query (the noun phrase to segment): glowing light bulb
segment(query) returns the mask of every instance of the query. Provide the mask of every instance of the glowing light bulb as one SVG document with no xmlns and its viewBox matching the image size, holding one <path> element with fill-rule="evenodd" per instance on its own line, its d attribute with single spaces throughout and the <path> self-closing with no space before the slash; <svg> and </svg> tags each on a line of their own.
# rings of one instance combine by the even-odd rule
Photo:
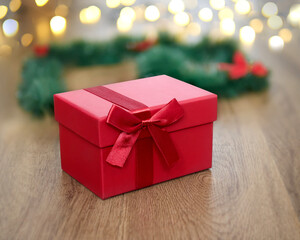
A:
<svg viewBox="0 0 300 240">
<path fill-rule="evenodd" d="M 183 1 L 181 0 L 171 0 L 168 5 L 168 11 L 173 14 L 174 14 L 184 11 L 185 7 L 185 5 Z"/>
<path fill-rule="evenodd" d="M 190 20 L 190 19 L 189 15 L 185 12 L 180 12 L 174 15 L 174 21 L 177 25 L 182 26 L 187 26 L 189 24 Z"/>
<path fill-rule="evenodd" d="M 240 14 L 244 15 L 247 14 L 251 11 L 251 7 L 250 3 L 246 0 L 238 0 L 235 5 L 235 11 Z"/>
<path fill-rule="evenodd" d="M 22 37 L 21 40 L 21 44 L 25 47 L 27 47 L 32 43 L 33 39 L 33 35 L 29 33 L 25 33 Z"/>
<path fill-rule="evenodd" d="M 209 2 L 212 8 L 216 10 L 220 10 L 224 8 L 225 6 L 225 0 L 210 0 Z"/>
<path fill-rule="evenodd" d="M 292 39 L 292 32 L 288 29 L 284 28 L 280 30 L 278 35 L 282 38 L 285 43 L 289 43 Z"/>
<path fill-rule="evenodd" d="M 90 7 L 82 9 L 80 12 L 79 16 L 80 20 L 83 24 L 92 24 L 97 23 L 100 19 L 101 15 L 101 11 L 98 7 L 94 6 L 90 6 Z"/>
<path fill-rule="evenodd" d="M 133 8 L 129 7 L 127 7 L 123 8 L 120 12 L 120 16 L 122 16 L 129 17 L 133 22 L 136 18 L 136 14 Z"/>
<path fill-rule="evenodd" d="M 4 18 L 6 16 L 8 9 L 6 6 L 2 5 L 0 7 L 0 19 Z"/>
<path fill-rule="evenodd" d="M 209 8 L 204 8 L 200 10 L 198 14 L 199 19 L 205 22 L 210 22 L 213 18 L 213 13 L 211 9 Z"/>
<path fill-rule="evenodd" d="M 263 16 L 268 17 L 275 15 L 278 13 L 278 9 L 277 5 L 273 2 L 268 2 L 265 4 L 264 5 L 262 9 L 262 12 Z"/>
<path fill-rule="evenodd" d="M 48 3 L 48 0 L 35 0 L 36 5 L 39 7 L 41 7 Z"/>
<path fill-rule="evenodd" d="M 120 16 L 117 21 L 117 27 L 120 32 L 125 32 L 129 31 L 132 27 L 132 22 L 131 18 L 123 15 L 124 16 Z"/>
<path fill-rule="evenodd" d="M 261 33 L 263 30 L 263 24 L 261 20 L 259 19 L 252 19 L 250 22 L 250 26 L 253 28 L 256 33 Z"/>
<path fill-rule="evenodd" d="M 66 17 L 68 14 L 68 10 L 69 12 L 68 6 L 64 5 L 65 4 L 62 4 L 58 5 L 55 9 L 55 15 L 62 16 Z"/>
<path fill-rule="evenodd" d="M 278 36 L 273 36 L 269 38 L 269 48 L 274 51 L 278 51 L 282 50 L 284 46 L 284 42 L 282 38 Z"/>
<path fill-rule="evenodd" d="M 20 8 L 22 3 L 21 4 L 21 0 L 11 0 L 10 5 L 9 3 L 9 7 L 11 11 L 11 12 L 15 12 Z"/>
<path fill-rule="evenodd" d="M 119 6 L 120 4 L 120 0 L 106 0 L 106 3 L 107 7 L 111 8 L 115 8 Z"/>
<path fill-rule="evenodd" d="M 152 5 L 151 5 L 147 7 L 145 11 L 145 19 L 149 21 L 153 22 L 159 19 L 160 18 L 160 14 L 159 10 L 156 6 Z"/>
<path fill-rule="evenodd" d="M 220 21 L 220 30 L 224 35 L 231 36 L 235 33 L 235 22 L 231 19 L 227 18 Z"/>
<path fill-rule="evenodd" d="M 3 30 L 5 36 L 10 37 L 14 36 L 18 32 L 19 26 L 18 22 L 16 20 L 12 19 L 8 19 L 4 21 L 2 26 Z"/>
<path fill-rule="evenodd" d="M 239 34 L 241 42 L 245 44 L 246 45 L 250 45 L 254 42 L 255 38 L 255 32 L 253 28 L 249 26 L 245 26 L 240 29 L 240 33 Z"/>
<path fill-rule="evenodd" d="M 232 10 L 229 8 L 227 7 L 219 11 L 218 16 L 220 20 L 230 18 L 228 19 L 233 19 L 234 15 Z"/>
<path fill-rule="evenodd" d="M 187 33 L 193 36 L 197 36 L 200 35 L 201 31 L 201 27 L 199 23 L 193 22 L 191 23 L 187 26 Z"/>
<path fill-rule="evenodd" d="M 137 0 L 121 0 L 121 4 L 125 6 L 129 6 L 133 5 L 136 1 Z"/>
<path fill-rule="evenodd" d="M 281 19 L 282 18 L 276 15 L 275 15 L 273 16 L 272 16 L 268 19 L 267 24 L 270 28 L 275 30 L 281 28 L 283 25 L 283 20 Z"/>
<path fill-rule="evenodd" d="M 50 26 L 52 33 L 56 35 L 60 35 L 64 33 L 66 28 L 66 19 L 64 17 L 60 16 L 54 16 L 50 21 Z"/>
<path fill-rule="evenodd" d="M 290 24 L 295 27 L 300 27 L 300 4 L 294 4 L 290 9 L 290 11 L 288 15 L 287 19 Z"/>
</svg>

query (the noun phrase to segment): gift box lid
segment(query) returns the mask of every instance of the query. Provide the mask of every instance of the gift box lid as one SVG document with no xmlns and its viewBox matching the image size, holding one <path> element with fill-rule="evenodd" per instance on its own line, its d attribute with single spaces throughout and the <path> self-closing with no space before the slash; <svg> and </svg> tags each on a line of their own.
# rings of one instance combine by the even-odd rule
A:
<svg viewBox="0 0 300 240">
<path fill-rule="evenodd" d="M 181 81 L 165 75 L 158 76 L 123 82 L 105 85 L 105 87 L 142 103 L 148 106 L 152 115 L 158 111 L 175 97 L 183 109 L 184 113 L 183 117 L 178 121 L 164 128 L 166 131 L 171 132 L 187 128 L 205 124 L 215 121 L 217 117 L 217 95 Z M 58 94 L 54 95 L 54 99 L 55 117 L 58 122 L 90 142 L 100 147 L 112 146 L 120 133 L 118 129 L 106 123 L 107 116 L 113 103 L 82 89 Z M 138 114 L 138 111 L 133 113 Z"/>
</svg>

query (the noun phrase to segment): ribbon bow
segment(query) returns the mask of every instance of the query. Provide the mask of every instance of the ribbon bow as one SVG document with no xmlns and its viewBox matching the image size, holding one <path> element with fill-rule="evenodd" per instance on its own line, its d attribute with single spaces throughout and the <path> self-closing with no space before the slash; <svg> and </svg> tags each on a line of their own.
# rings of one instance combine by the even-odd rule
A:
<svg viewBox="0 0 300 240">
<path fill-rule="evenodd" d="M 245 76 L 246 74 L 250 72 L 254 75 L 256 76 L 263 77 L 267 75 L 268 71 L 263 64 L 259 62 L 255 62 L 252 64 L 247 63 L 247 62 L 244 56 L 241 52 L 237 51 L 234 55 L 233 58 L 233 62 L 232 64 L 228 63 L 220 63 L 219 65 L 219 69 L 228 72 L 230 79 L 235 80 Z"/>
<path fill-rule="evenodd" d="M 147 128 L 156 145 L 161 153 L 168 166 L 172 166 L 179 158 L 177 152 L 168 132 L 162 129 L 162 128 L 172 124 L 180 119 L 183 115 L 183 110 L 175 98 L 173 99 L 150 118 L 145 120 L 142 120 L 130 112 L 116 105 L 113 105 L 108 115 L 107 123 L 117 128 L 122 131 L 118 137 L 113 147 L 106 160 L 109 163 L 116 166 L 123 167 L 124 164 L 130 153 L 142 130 L 142 129 Z"/>
</svg>

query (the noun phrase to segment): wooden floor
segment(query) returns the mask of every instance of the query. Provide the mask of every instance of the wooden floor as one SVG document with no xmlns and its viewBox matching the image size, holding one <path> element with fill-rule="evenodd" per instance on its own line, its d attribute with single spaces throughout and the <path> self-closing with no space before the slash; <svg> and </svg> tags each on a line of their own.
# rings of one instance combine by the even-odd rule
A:
<svg viewBox="0 0 300 240">
<path fill-rule="evenodd" d="M 280 55 L 271 53 L 262 45 L 249 53 L 254 57 L 265 61 L 272 70 L 271 87 L 267 92 L 256 94 L 247 94 L 235 100 L 219 100 L 218 119 L 214 127 L 213 169 L 197 173 L 103 201 L 62 171 L 60 167 L 59 140 L 57 124 L 50 118 L 42 120 L 33 119 L 17 107 L 15 92 L 19 77 L 21 59 L 18 55 L 7 60 L 1 60 L 0 71 L 0 239 L 300 239 L 300 76 L 300 65 L 293 60 L 293 52 L 286 50 Z M 101 70 L 114 81 L 121 80 L 113 67 Z M 68 80 L 82 77 L 83 71 L 68 73 Z M 133 68 L 122 79 L 134 78 L 135 74 Z M 104 82 L 105 78 L 99 80 Z"/>
</svg>

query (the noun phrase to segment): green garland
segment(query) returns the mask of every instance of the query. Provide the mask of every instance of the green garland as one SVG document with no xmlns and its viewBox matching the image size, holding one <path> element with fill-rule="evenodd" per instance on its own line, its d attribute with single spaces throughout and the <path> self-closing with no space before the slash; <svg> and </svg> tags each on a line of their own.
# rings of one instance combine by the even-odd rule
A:
<svg viewBox="0 0 300 240">
<path fill-rule="evenodd" d="M 249 72 L 238 79 L 234 80 L 230 79 L 227 72 L 218 69 L 218 63 L 232 63 L 234 53 L 238 51 L 238 47 L 235 41 L 231 40 L 213 41 L 209 38 L 205 38 L 197 44 L 189 45 L 183 44 L 176 41 L 175 37 L 165 33 L 161 33 L 154 44 L 148 44 L 144 38 L 140 37 L 119 36 L 111 41 L 98 43 L 93 43 L 81 41 L 76 42 L 66 45 L 51 45 L 44 54 L 35 50 L 35 55 L 26 60 L 23 66 L 22 75 L 22 81 L 19 88 L 18 95 L 19 102 L 22 107 L 36 116 L 43 116 L 44 114 L 53 112 L 53 94 L 65 91 L 67 91 L 64 81 L 62 79 L 64 67 L 75 66 L 82 67 L 86 66 L 116 64 L 129 59 L 135 59 L 137 66 L 139 78 L 163 74 L 174 77 L 215 93 L 220 97 L 233 97 L 248 91 L 257 91 L 265 89 L 268 85 L 268 73 L 264 76 L 256 76 Z"/>
</svg>

